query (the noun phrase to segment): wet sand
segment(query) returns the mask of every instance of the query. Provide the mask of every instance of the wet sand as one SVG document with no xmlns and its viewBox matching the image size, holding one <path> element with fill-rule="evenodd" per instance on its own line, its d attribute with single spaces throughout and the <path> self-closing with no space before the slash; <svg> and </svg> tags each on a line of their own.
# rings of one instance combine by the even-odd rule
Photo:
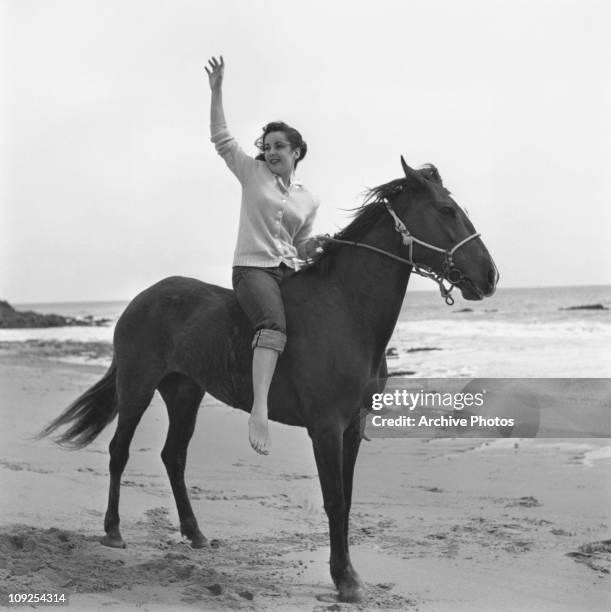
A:
<svg viewBox="0 0 611 612">
<path fill-rule="evenodd" d="M 27 439 L 104 373 L 104 367 L 58 361 L 61 351 L 47 356 L 6 346 L 0 351 L 0 488 L 0 604 L 7 605 L 8 593 L 66 592 L 73 610 L 191 610 L 195 609 L 306 610 L 607 610 L 611 601 L 611 531 L 608 518 L 611 505 L 611 440 L 601 439 L 378 439 L 363 444 L 357 465 L 351 527 L 352 559 L 367 588 L 367 599 L 361 606 L 338 604 L 328 572 L 327 526 L 309 440 L 304 430 L 272 424 L 272 456 L 261 458 L 248 448 L 246 415 L 205 398 L 189 452 L 187 482 L 201 529 L 213 544 L 209 549 L 193 550 L 180 537 L 176 512 L 160 454 L 167 427 L 165 408 L 157 395 L 136 432 L 123 482 L 121 502 L 122 533 L 129 547 L 121 551 L 99 545 L 107 494 L 107 446 L 114 430 L 113 424 L 91 445 L 82 451 L 65 451 L 48 440 L 34 442 Z"/>
</svg>

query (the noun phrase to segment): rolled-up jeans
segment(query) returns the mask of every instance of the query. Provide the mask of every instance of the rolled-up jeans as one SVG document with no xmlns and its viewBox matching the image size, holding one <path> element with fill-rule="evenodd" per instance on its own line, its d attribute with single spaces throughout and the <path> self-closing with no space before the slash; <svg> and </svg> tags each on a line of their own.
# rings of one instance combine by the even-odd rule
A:
<svg viewBox="0 0 611 612">
<path fill-rule="evenodd" d="M 238 301 L 254 329 L 255 333 L 252 343 L 252 348 L 259 347 L 269 348 L 282 353 L 286 343 L 286 322 L 284 306 L 280 289 L 280 283 L 295 271 L 283 263 L 276 267 L 233 266 L 232 283 Z"/>
</svg>

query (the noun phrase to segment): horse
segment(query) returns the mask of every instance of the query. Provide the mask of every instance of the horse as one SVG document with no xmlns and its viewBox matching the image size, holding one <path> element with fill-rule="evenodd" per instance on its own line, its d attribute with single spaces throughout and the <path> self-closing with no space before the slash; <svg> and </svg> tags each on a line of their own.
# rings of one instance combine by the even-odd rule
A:
<svg viewBox="0 0 611 612">
<path fill-rule="evenodd" d="M 493 294 L 499 277 L 495 264 L 464 210 L 453 200 L 434 165 L 413 169 L 400 157 L 405 176 L 370 190 L 349 224 L 328 240 L 323 253 L 283 282 L 281 289 L 285 306 L 289 341 L 276 367 L 269 394 L 269 418 L 280 423 L 306 428 L 311 440 L 329 526 L 331 575 L 341 602 L 359 602 L 364 597 L 364 586 L 349 557 L 348 532 L 355 465 L 363 432 L 363 409 L 371 392 L 383 390 L 386 379 L 385 351 L 395 326 L 412 271 L 436 280 L 446 301 L 451 304 L 450 291 L 457 286 L 466 300 L 480 300 Z M 198 409 L 206 392 L 230 406 L 249 412 L 252 404 L 251 349 L 252 328 L 231 290 L 194 279 L 174 276 L 158 282 L 133 298 L 116 323 L 113 360 L 105 375 L 40 432 L 41 438 L 64 426 L 68 427 L 55 441 L 78 449 L 87 445 L 118 415 L 117 429 L 109 445 L 110 484 L 102 544 L 113 547 L 126 547 L 119 528 L 120 483 L 136 428 L 157 388 L 167 407 L 170 426 L 161 456 L 169 478 L 178 512 L 181 533 L 196 548 L 208 545 L 191 508 L 184 476 L 188 445 L 194 430 Z"/>
</svg>

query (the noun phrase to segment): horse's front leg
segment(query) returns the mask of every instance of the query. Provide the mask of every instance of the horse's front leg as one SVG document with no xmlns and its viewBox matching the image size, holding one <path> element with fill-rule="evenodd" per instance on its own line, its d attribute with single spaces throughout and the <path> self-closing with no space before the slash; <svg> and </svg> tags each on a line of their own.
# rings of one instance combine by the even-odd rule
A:
<svg viewBox="0 0 611 612">
<path fill-rule="evenodd" d="M 363 595 L 363 587 L 357 573 L 352 566 L 348 550 L 347 533 L 347 506 L 344 483 L 344 468 L 343 431 L 335 424 L 331 429 L 321 429 L 311 434 L 316 462 L 323 495 L 324 507 L 328 517 L 330 534 L 330 570 L 332 578 L 339 592 L 339 600 L 343 602 L 360 602 Z"/>
<path fill-rule="evenodd" d="M 361 419 L 359 414 L 359 418 L 355 418 L 343 435 L 343 477 L 345 508 L 345 538 L 348 547 L 349 519 L 352 497 L 354 469 L 362 437 L 361 426 Z"/>
</svg>

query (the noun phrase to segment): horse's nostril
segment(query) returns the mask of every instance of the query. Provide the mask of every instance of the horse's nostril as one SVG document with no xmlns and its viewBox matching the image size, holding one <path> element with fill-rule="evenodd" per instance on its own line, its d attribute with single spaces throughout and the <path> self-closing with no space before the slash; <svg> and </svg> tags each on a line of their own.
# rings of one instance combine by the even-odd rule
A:
<svg viewBox="0 0 611 612">
<path fill-rule="evenodd" d="M 495 286 L 498 281 L 498 272 L 495 267 L 494 267 L 489 270 L 488 275 L 488 281 L 491 286 Z"/>
</svg>

